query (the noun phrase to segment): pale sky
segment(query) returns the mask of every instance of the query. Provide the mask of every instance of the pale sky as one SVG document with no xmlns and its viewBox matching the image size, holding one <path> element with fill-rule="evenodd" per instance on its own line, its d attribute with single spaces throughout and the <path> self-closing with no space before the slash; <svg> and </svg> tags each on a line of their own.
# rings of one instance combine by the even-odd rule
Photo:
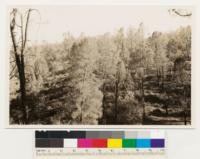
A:
<svg viewBox="0 0 200 159">
<path fill-rule="evenodd" d="M 192 25 L 192 18 L 186 18 L 178 16 L 173 16 L 169 14 L 168 9 L 170 8 L 174 8 L 176 7 L 146 6 L 84 6 L 79 6 L 28 6 L 28 7 L 36 9 L 40 12 L 40 17 L 36 12 L 31 15 L 31 23 L 28 38 L 34 42 L 40 42 L 44 41 L 51 42 L 60 42 L 63 38 L 63 33 L 69 32 L 73 35 L 77 37 L 83 32 L 85 35 L 89 35 L 91 36 L 99 34 L 103 34 L 107 32 L 113 33 L 117 29 L 123 26 L 125 30 L 131 26 L 137 28 L 142 21 L 145 27 L 145 33 L 150 34 L 154 31 L 160 31 L 164 32 L 174 30 L 181 26 Z M 184 7 L 184 9 L 190 10 L 193 8 L 188 8 Z"/>
</svg>

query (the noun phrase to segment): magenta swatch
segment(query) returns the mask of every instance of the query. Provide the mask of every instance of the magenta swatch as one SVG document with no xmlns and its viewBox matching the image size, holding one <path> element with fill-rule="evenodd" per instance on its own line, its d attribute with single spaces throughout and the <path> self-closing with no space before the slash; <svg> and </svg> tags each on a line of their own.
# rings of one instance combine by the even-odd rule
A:
<svg viewBox="0 0 200 159">
<path fill-rule="evenodd" d="M 91 148 L 92 146 L 92 140 L 90 139 L 78 139 L 78 148 Z"/>
</svg>

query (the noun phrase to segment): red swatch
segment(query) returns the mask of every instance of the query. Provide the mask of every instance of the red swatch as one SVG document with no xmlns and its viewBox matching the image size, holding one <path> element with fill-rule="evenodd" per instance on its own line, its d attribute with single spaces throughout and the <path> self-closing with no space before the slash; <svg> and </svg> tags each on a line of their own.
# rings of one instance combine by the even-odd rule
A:
<svg viewBox="0 0 200 159">
<path fill-rule="evenodd" d="M 107 139 L 92 139 L 92 147 L 95 148 L 107 148 Z"/>
</svg>

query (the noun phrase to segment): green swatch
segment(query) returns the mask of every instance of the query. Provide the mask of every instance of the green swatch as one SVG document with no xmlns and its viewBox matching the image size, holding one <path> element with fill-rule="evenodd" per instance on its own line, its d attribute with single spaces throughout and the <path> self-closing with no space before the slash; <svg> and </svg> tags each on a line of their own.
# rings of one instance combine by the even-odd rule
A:
<svg viewBox="0 0 200 159">
<path fill-rule="evenodd" d="M 123 139 L 122 144 L 123 148 L 135 148 L 136 146 L 136 139 Z"/>
</svg>

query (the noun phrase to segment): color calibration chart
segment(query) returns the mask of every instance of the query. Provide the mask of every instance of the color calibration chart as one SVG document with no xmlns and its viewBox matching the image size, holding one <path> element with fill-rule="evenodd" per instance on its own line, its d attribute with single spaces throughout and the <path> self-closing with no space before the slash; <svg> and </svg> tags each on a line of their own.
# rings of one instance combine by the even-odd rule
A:
<svg viewBox="0 0 200 159">
<path fill-rule="evenodd" d="M 162 130 L 142 131 L 64 131 L 35 131 L 35 145 L 34 158 L 37 159 L 65 159 L 63 158 L 77 159 L 81 158 L 82 159 L 86 158 L 89 159 L 107 158 L 114 159 L 118 158 L 145 159 L 165 159 L 166 149 L 166 145 L 165 132 Z"/>
</svg>

